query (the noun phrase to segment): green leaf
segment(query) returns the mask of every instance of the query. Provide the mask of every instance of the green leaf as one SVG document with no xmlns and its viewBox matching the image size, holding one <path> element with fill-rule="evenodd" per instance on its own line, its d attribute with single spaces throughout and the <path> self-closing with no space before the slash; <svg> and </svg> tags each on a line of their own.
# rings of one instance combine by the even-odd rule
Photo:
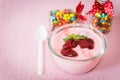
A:
<svg viewBox="0 0 120 80">
<path fill-rule="evenodd" d="M 70 39 L 78 40 L 81 39 L 86 39 L 87 37 L 88 36 L 79 35 L 71 34 L 69 35 L 63 39 L 65 42 Z"/>
<path fill-rule="evenodd" d="M 73 37 L 74 40 L 85 39 L 88 37 L 86 36 L 85 36 L 81 35 L 83 36 L 77 35 Z"/>
<path fill-rule="evenodd" d="M 71 34 L 69 35 L 63 39 L 65 42 L 70 39 L 73 39 L 73 34 Z"/>
</svg>

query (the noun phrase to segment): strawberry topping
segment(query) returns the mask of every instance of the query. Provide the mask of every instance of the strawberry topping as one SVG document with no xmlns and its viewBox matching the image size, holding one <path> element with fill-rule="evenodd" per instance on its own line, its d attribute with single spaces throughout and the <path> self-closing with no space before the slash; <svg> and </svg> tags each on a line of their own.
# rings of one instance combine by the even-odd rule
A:
<svg viewBox="0 0 120 80">
<path fill-rule="evenodd" d="M 78 53 L 72 49 L 75 48 L 78 44 L 81 48 L 85 48 L 92 49 L 94 48 L 94 41 L 90 38 L 85 37 L 87 36 L 83 36 L 72 34 L 68 35 L 64 40 L 65 42 L 61 51 L 61 54 L 64 56 L 70 57 L 74 57 L 78 56 Z"/>
<path fill-rule="evenodd" d="M 78 56 L 77 52 L 71 49 L 64 49 L 64 47 L 61 51 L 61 54 L 68 57 L 74 57 Z"/>
<path fill-rule="evenodd" d="M 94 47 L 94 41 L 92 39 L 88 38 L 86 39 L 82 39 L 78 41 L 79 43 L 77 44 L 79 44 L 81 48 L 86 48 L 93 49 Z"/>
<path fill-rule="evenodd" d="M 63 46 L 63 48 L 68 49 L 69 49 L 73 48 L 77 46 L 77 42 L 72 39 L 68 39 L 70 40 L 67 40 Z"/>
</svg>

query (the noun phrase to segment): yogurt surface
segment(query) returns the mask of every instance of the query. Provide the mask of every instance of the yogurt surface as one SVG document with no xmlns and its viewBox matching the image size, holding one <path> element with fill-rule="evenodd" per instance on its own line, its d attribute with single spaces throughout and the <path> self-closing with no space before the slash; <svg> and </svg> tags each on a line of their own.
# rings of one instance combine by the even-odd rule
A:
<svg viewBox="0 0 120 80">
<path fill-rule="evenodd" d="M 79 60 L 88 59 L 97 55 L 98 53 L 99 55 L 99 53 L 102 49 L 103 43 L 101 39 L 101 37 L 91 30 L 90 30 L 87 28 L 80 28 L 82 29 L 74 28 L 67 28 L 59 32 L 53 37 L 52 42 L 53 48 L 56 52 L 57 54 L 65 58 L 76 60 Z M 79 46 L 79 45 L 72 50 L 75 50 L 78 54 L 78 56 L 76 57 L 68 57 L 61 55 L 61 50 L 63 46 L 64 42 L 65 43 L 63 39 L 70 34 L 83 35 L 88 37 L 89 38 L 93 39 L 94 43 L 94 49 L 92 49 L 84 48 L 84 49 Z"/>
</svg>

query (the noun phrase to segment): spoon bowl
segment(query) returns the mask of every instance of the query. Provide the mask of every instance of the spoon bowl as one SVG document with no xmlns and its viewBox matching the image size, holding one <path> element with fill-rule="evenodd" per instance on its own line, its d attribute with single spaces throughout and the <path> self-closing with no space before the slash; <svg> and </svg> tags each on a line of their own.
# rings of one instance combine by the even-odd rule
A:
<svg viewBox="0 0 120 80">
<path fill-rule="evenodd" d="M 37 30 L 36 34 L 36 38 L 37 40 L 42 42 L 46 39 L 48 34 L 47 35 L 47 31 L 45 27 L 46 26 L 40 25 Z"/>
</svg>

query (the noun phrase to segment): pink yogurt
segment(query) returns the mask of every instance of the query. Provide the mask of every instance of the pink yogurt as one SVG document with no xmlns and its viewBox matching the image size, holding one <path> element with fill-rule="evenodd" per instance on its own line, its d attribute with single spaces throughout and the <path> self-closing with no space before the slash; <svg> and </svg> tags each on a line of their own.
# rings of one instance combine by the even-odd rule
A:
<svg viewBox="0 0 120 80">
<path fill-rule="evenodd" d="M 52 55 L 54 60 L 60 68 L 67 72 L 72 73 L 83 73 L 87 72 L 92 69 L 98 64 L 100 60 L 102 55 L 104 52 L 106 48 L 106 41 L 102 33 L 101 33 L 97 30 L 93 28 L 90 27 L 90 24 L 88 28 L 88 25 L 78 24 L 70 24 L 68 25 L 63 26 L 60 28 L 55 30 L 51 36 L 50 36 L 49 40 L 49 44 L 50 50 L 51 50 L 53 54 Z M 87 36 L 89 38 L 93 39 L 94 41 L 94 49 L 90 49 L 86 48 L 82 49 L 79 45 L 75 48 L 74 49 L 78 54 L 78 56 L 76 57 L 68 57 L 61 55 L 61 52 L 60 54 L 63 44 L 65 43 L 63 39 L 68 35 L 70 34 L 75 34 Z"/>
</svg>

